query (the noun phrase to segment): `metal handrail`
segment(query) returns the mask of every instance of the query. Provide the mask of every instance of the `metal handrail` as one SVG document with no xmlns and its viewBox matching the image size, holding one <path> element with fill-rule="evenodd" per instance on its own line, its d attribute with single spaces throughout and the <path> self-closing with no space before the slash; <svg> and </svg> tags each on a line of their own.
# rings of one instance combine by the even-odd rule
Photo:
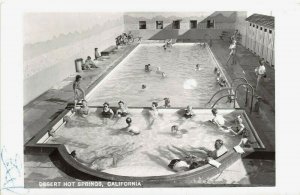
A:
<svg viewBox="0 0 300 195">
<path fill-rule="evenodd" d="M 211 108 L 215 108 L 214 107 L 217 103 L 217 102 L 225 97 L 233 97 L 231 96 L 235 97 L 237 96 L 233 95 L 227 94 L 229 95 L 225 95 L 221 97 L 215 102 Z M 235 107 L 235 103 L 234 104 L 234 109 Z M 235 102 L 235 100 L 233 101 Z"/>
<path fill-rule="evenodd" d="M 234 98 L 236 99 L 236 93 L 240 86 L 249 86 L 251 89 L 251 96 L 252 94 L 250 109 L 250 115 L 252 112 L 253 103 L 254 93 L 254 88 L 248 83 L 244 83 L 240 84 L 236 87 L 234 96 L 235 96 Z M 248 91 L 247 89 L 246 98 L 245 104 L 247 105 L 248 93 Z M 235 107 L 235 100 L 234 102 L 234 109 Z M 248 87 L 246 88 L 248 89 Z"/>
<path fill-rule="evenodd" d="M 233 80 L 231 84 L 232 87 L 233 85 L 233 83 L 237 80 L 243 80 L 247 83 L 249 83 L 246 78 L 242 77 L 240 77 L 233 79 Z"/>
<path fill-rule="evenodd" d="M 215 93 L 207 103 L 207 104 L 211 102 L 211 101 L 215 96 L 217 94 L 222 91 L 227 90 L 232 90 L 232 87 L 227 87 L 229 88 L 225 88 L 221 89 Z"/>
</svg>

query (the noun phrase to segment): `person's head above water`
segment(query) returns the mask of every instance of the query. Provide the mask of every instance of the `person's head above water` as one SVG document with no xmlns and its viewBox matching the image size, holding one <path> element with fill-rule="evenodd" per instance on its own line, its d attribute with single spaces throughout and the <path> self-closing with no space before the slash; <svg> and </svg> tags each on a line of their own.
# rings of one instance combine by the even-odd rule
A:
<svg viewBox="0 0 300 195">
<path fill-rule="evenodd" d="M 82 104 L 85 108 L 87 105 L 87 101 L 86 100 L 82 100 Z"/>
<path fill-rule="evenodd" d="M 142 89 L 145 89 L 146 87 L 146 85 L 144 84 L 142 84 Z"/>
<path fill-rule="evenodd" d="M 83 78 L 79 75 L 76 75 L 75 80 L 77 82 L 81 80 Z"/>
<path fill-rule="evenodd" d="M 88 58 L 86 59 L 91 60 L 91 57 L 89 56 L 86 57 Z"/>
<path fill-rule="evenodd" d="M 152 102 L 152 107 L 158 108 L 156 107 L 158 107 L 158 103 L 156 102 Z"/>
<path fill-rule="evenodd" d="M 173 125 L 171 128 L 171 132 L 175 132 L 178 131 L 178 125 Z"/>
<path fill-rule="evenodd" d="M 223 145 L 223 141 L 221 139 L 217 139 L 215 142 L 215 149 L 217 149 L 217 150 L 221 148 Z"/>
<path fill-rule="evenodd" d="M 188 105 L 187 107 L 187 111 L 191 111 L 192 110 L 192 106 Z"/>
<path fill-rule="evenodd" d="M 118 103 L 119 106 L 122 107 L 124 106 L 124 103 L 121 99 Z"/>
<path fill-rule="evenodd" d="M 103 105 L 104 110 L 106 107 L 106 109 L 109 108 L 109 103 L 107 102 L 106 101 Z"/>
<path fill-rule="evenodd" d="M 214 107 L 211 111 L 214 116 L 218 113 L 218 110 L 215 108 Z"/>
<path fill-rule="evenodd" d="M 130 117 L 127 117 L 126 120 L 126 122 L 128 125 L 131 124 L 132 120 Z"/>
</svg>

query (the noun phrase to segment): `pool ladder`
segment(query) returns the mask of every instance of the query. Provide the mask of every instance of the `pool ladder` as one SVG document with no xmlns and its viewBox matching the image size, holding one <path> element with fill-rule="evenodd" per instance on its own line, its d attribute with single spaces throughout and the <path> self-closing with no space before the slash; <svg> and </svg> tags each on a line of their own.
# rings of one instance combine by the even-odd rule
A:
<svg viewBox="0 0 300 195">
<path fill-rule="evenodd" d="M 237 98 L 236 93 L 238 89 L 242 86 L 246 87 L 246 91 L 245 106 L 249 105 L 248 104 L 248 99 L 249 87 L 251 90 L 251 97 L 250 112 L 251 115 L 253 107 L 254 89 L 253 86 L 248 83 L 247 79 L 243 77 L 238 77 L 240 78 L 235 78 L 231 84 L 231 86 L 233 86 L 233 84 L 235 81 L 242 80 L 244 81 L 244 83 L 238 84 L 233 92 L 233 87 L 230 87 L 225 88 L 221 89 L 215 93 L 207 103 L 208 104 L 210 103 L 215 96 L 219 93 L 223 91 L 229 91 L 229 94 L 222 96 L 218 99 L 215 102 L 211 108 L 215 108 L 214 107 L 221 99 L 226 98 L 224 97 L 230 98 L 230 104 L 232 100 L 232 96 L 234 102 L 233 107 L 236 108 L 236 100 Z"/>
</svg>

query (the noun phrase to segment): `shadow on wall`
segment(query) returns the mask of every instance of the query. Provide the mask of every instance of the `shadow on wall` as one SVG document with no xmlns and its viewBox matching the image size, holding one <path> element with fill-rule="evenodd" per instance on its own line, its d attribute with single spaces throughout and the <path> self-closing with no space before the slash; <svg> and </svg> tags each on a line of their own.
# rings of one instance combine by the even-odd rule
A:
<svg viewBox="0 0 300 195">
<path fill-rule="evenodd" d="M 234 25 L 236 21 L 237 13 L 235 12 L 224 12 L 229 16 L 224 16 L 223 12 L 215 12 L 210 15 L 204 19 L 197 23 L 197 28 L 188 30 L 182 34 L 179 33 L 185 29 L 173 29 L 173 22 L 155 34 L 150 37 L 149 40 L 159 40 L 172 39 L 176 39 L 179 41 L 197 41 L 202 40 L 207 41 L 211 39 L 219 39 L 221 35 L 224 30 L 232 32 L 234 31 Z M 214 26 L 210 27 L 212 28 L 207 28 L 207 26 L 210 21 L 214 21 Z"/>
<path fill-rule="evenodd" d="M 157 33 L 153 35 L 153 36 L 148 39 L 151 40 L 158 40 L 173 39 L 177 39 L 177 38 L 179 34 L 179 29 L 173 29 L 173 23 L 170 24 Z"/>
</svg>

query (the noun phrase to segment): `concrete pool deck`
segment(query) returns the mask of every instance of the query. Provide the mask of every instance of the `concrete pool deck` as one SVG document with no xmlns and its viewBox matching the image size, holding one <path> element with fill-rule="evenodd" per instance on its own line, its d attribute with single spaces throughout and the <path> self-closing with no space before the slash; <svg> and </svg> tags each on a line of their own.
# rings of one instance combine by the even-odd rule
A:
<svg viewBox="0 0 300 195">
<path fill-rule="evenodd" d="M 69 102 L 73 100 L 73 93 L 71 85 L 74 79 L 75 74 L 63 81 L 58 85 L 49 90 L 24 107 L 24 144 L 48 123 L 61 113 Z M 275 94 L 274 69 L 270 67 L 266 66 L 267 72 L 270 79 L 268 82 L 262 84 L 259 93 L 264 99 L 260 110 L 260 114 L 255 114 L 249 115 L 253 124 L 257 129 L 261 129 L 268 141 L 267 150 L 274 151 L 275 145 Z M 226 71 L 228 79 L 232 79 L 241 76 L 246 77 L 250 84 L 255 86 L 256 81 L 256 77 L 254 73 L 254 69 L 258 64 L 258 58 L 241 46 L 238 47 L 238 63 L 235 65 L 225 65 L 228 55 L 228 49 L 229 43 L 221 40 L 214 40 L 211 49 L 216 58 Z M 242 161 L 251 161 L 252 163 L 249 169 L 256 173 L 251 174 L 247 171 L 239 171 L 243 165 L 247 169 L 245 162 L 239 161 L 224 171 L 226 176 L 222 177 L 221 176 L 214 180 L 222 183 L 233 183 L 228 180 L 223 178 L 234 178 L 237 180 L 245 175 L 245 180 L 236 183 L 247 184 L 265 184 L 266 182 L 270 185 L 275 185 L 275 161 L 253 160 L 245 159 Z M 65 180 L 74 181 L 75 179 L 65 174 L 57 168 L 49 158 L 44 156 L 25 155 L 25 186 L 32 186 L 36 182 L 43 180 L 63 181 Z M 136 45 L 129 45 L 120 50 L 108 59 L 99 63 L 98 66 L 103 67 L 95 70 L 82 73 L 83 79 L 82 85 L 85 90 L 108 68 L 119 62 L 125 57 L 134 49 Z M 269 170 L 268 174 L 263 174 L 264 167 Z M 259 178 L 253 179 L 248 179 L 254 175 Z M 252 165 L 255 164 L 255 171 Z"/>
</svg>

